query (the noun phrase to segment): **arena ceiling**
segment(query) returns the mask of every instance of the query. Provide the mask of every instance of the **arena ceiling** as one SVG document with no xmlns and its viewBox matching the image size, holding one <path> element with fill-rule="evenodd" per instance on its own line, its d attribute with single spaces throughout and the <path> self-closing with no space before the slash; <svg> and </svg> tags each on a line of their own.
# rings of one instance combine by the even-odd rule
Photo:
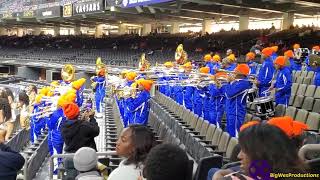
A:
<svg viewBox="0 0 320 180">
<path fill-rule="evenodd" d="M 76 16 L 66 17 L 59 17 L 47 19 L 41 18 L 23 18 L 1 19 L 1 24 L 5 26 L 19 26 L 30 27 L 38 25 L 49 26 L 53 26 L 57 24 L 67 27 L 74 27 L 75 25 L 88 26 L 94 26 L 97 24 L 118 24 L 119 22 L 143 24 L 144 23 L 153 23 L 157 22 L 162 23 L 169 23 L 175 21 L 186 23 L 198 23 L 203 21 L 203 19 L 210 19 L 218 21 L 229 21 L 238 20 L 239 16 L 244 15 L 248 15 L 252 19 L 270 19 L 281 18 L 284 12 L 294 12 L 296 17 L 312 17 L 316 15 L 320 15 L 320 0 L 178 0 L 165 3 L 156 4 L 145 6 L 141 6 L 130 8 L 122 8 L 118 7 L 112 8 L 106 4 L 105 10 L 103 12 L 91 14 L 84 14 Z"/>
</svg>

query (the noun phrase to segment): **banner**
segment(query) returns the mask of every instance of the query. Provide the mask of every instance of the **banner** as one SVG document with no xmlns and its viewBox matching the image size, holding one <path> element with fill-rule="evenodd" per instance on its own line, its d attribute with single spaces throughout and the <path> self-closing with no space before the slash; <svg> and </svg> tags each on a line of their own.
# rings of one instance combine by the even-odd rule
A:
<svg viewBox="0 0 320 180">
<path fill-rule="evenodd" d="M 147 5 L 160 3 L 172 1 L 173 0 L 123 0 L 122 3 L 122 7 L 126 8 L 138 6 L 143 6 Z"/>
<path fill-rule="evenodd" d="M 54 7 L 42 9 L 37 10 L 37 18 L 52 18 L 61 17 L 62 11 L 62 7 L 60 6 L 56 6 Z"/>
<path fill-rule="evenodd" d="M 82 2 L 74 3 L 73 6 L 73 15 L 80 15 L 85 14 L 96 13 L 103 12 L 104 8 L 103 2 L 105 1 L 101 0 L 95 0 L 97 1 Z"/>
</svg>

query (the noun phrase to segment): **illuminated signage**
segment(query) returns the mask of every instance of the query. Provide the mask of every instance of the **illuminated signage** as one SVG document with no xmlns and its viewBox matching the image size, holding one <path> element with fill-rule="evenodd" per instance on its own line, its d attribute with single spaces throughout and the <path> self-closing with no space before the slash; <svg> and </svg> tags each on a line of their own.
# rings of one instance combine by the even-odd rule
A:
<svg viewBox="0 0 320 180">
<path fill-rule="evenodd" d="M 73 6 L 73 15 L 87 14 L 101 12 L 105 9 L 104 8 L 103 1 L 101 0 L 99 1 L 92 1 L 86 2 L 74 3 Z"/>
<path fill-rule="evenodd" d="M 63 6 L 63 17 L 68 17 L 72 16 L 72 4 L 67 4 Z"/>
<path fill-rule="evenodd" d="M 122 0 L 122 7 L 129 8 L 127 7 L 143 6 L 147 5 L 160 3 L 172 1 L 173 0 Z"/>
<path fill-rule="evenodd" d="M 54 6 L 56 7 L 52 7 L 43 9 L 39 9 L 37 12 L 37 17 L 40 18 L 50 18 L 61 17 L 61 15 L 62 7 L 60 6 Z"/>
</svg>

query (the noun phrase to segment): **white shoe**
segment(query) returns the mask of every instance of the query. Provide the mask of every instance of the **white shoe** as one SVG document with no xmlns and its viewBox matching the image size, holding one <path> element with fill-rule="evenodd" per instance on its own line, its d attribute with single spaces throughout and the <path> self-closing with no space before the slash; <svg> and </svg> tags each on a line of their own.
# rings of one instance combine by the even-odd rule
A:
<svg viewBox="0 0 320 180">
<path fill-rule="evenodd" d="M 98 118 L 102 118 L 103 116 L 103 114 L 101 113 L 96 113 L 95 117 L 96 116 Z"/>
</svg>

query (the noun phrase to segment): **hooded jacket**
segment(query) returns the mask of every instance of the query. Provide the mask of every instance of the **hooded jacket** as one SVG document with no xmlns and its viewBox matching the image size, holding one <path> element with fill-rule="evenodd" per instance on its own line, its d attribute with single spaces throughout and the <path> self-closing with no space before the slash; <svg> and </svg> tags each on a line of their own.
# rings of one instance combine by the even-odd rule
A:
<svg viewBox="0 0 320 180">
<path fill-rule="evenodd" d="M 94 139 L 94 137 L 98 136 L 100 131 L 98 124 L 93 116 L 90 116 L 90 121 L 82 120 L 66 120 L 61 129 L 62 136 L 64 140 L 65 144 L 65 148 L 64 150 L 69 153 L 73 153 L 75 152 L 82 147 L 89 147 L 94 149 L 97 150 L 96 145 Z"/>
</svg>

